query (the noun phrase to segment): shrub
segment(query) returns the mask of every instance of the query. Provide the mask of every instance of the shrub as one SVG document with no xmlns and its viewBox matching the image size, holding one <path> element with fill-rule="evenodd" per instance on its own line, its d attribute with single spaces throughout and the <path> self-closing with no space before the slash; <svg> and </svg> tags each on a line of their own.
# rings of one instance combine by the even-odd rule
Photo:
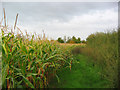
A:
<svg viewBox="0 0 120 90">
<path fill-rule="evenodd" d="M 60 38 L 59 37 L 57 41 L 61 43 L 65 43 L 63 42 L 65 41 Z"/>
<path fill-rule="evenodd" d="M 93 57 L 94 59 L 94 63 L 99 66 L 101 67 L 102 71 L 101 76 L 108 80 L 110 83 L 110 87 L 117 87 L 118 85 L 118 32 L 115 31 L 111 32 L 103 33 L 99 33 L 91 34 L 89 37 L 88 35 L 86 48 L 83 49 L 82 52 L 83 53 Z"/>
</svg>

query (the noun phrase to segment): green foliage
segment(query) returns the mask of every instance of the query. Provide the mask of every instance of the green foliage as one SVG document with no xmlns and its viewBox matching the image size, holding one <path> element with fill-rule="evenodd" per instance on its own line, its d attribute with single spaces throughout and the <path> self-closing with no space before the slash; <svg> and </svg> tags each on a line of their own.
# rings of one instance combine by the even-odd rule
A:
<svg viewBox="0 0 120 90">
<path fill-rule="evenodd" d="M 81 43 L 81 39 L 79 38 L 78 38 L 76 43 Z"/>
<path fill-rule="evenodd" d="M 33 35 L 31 36 L 27 34 L 26 36 L 23 36 L 19 34 L 15 35 L 14 33 L 10 32 L 6 33 L 4 29 L 1 29 L 2 33 L 2 82 L 2 87 L 5 88 L 20 88 L 18 87 L 25 88 L 43 88 L 48 86 L 49 82 L 49 78 L 51 77 L 51 73 L 57 77 L 57 78 L 59 82 L 59 77 L 57 76 L 55 72 L 60 69 L 62 68 L 70 65 L 70 61 L 72 60 L 72 56 L 68 50 L 63 48 L 56 42 L 50 42 L 50 41 L 46 39 L 46 40 L 39 39 L 39 36 L 38 38 Z M 32 37 L 31 39 L 29 38 Z"/>
<path fill-rule="evenodd" d="M 58 38 L 58 40 L 57 41 L 61 43 L 64 43 L 64 40 L 62 38 Z"/>
<path fill-rule="evenodd" d="M 65 40 L 63 40 L 59 37 L 57 41 L 61 43 L 66 43 L 64 42 L 69 43 L 81 43 L 81 40 L 79 36 L 77 40 L 75 36 L 74 35 L 71 39 L 69 36 L 67 41 L 66 41 L 66 37 L 64 35 L 64 38 Z"/>
<path fill-rule="evenodd" d="M 107 80 L 101 79 L 101 77 L 99 73 L 100 71 L 101 73 L 101 71 L 99 67 L 93 67 L 93 63 L 89 62 L 92 58 L 89 57 L 85 55 L 76 54 L 78 55 L 74 55 L 74 63 L 73 61 L 71 70 L 72 71 L 68 70 L 68 68 L 64 68 L 60 71 L 57 71 L 57 75 L 61 78 L 59 78 L 59 83 L 57 83 L 57 79 L 55 77 L 51 82 L 50 87 L 53 88 L 109 88 L 108 86 L 109 82 Z"/>
<path fill-rule="evenodd" d="M 81 43 L 81 41 L 79 37 L 77 40 L 75 36 L 73 36 L 71 40 L 72 41 L 74 41 L 76 43 Z"/>
<path fill-rule="evenodd" d="M 84 40 L 80 41 L 83 43 L 86 43 L 86 41 Z"/>
<path fill-rule="evenodd" d="M 90 56 L 94 58 L 95 59 L 91 62 L 94 62 L 94 64 L 99 66 L 102 70 L 101 76 L 106 79 L 109 80 L 110 84 L 111 82 L 110 87 L 117 87 L 118 85 L 118 32 L 116 31 L 111 31 L 113 32 L 102 33 L 98 33 L 92 34 L 89 36 L 88 36 L 87 40 L 87 44 L 85 48 L 81 48 L 81 53 L 83 53 Z"/>
<path fill-rule="evenodd" d="M 76 37 L 74 35 L 72 38 L 72 41 L 76 41 Z"/>
</svg>

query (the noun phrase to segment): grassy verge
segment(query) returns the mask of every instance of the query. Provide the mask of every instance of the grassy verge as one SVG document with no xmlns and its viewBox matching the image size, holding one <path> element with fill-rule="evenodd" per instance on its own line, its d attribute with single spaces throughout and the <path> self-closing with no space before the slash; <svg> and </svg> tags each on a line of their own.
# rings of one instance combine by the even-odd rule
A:
<svg viewBox="0 0 120 90">
<path fill-rule="evenodd" d="M 86 55 L 82 55 L 78 54 L 80 55 L 74 55 L 74 59 L 76 62 L 72 64 L 72 68 L 70 72 L 69 68 L 65 68 L 60 71 L 57 72 L 57 73 L 60 78 L 59 77 L 60 81 L 61 82 L 57 83 L 57 79 L 55 77 L 52 81 L 50 87 L 55 88 L 55 87 L 58 88 L 104 88 L 108 87 L 108 85 L 107 87 L 108 83 L 105 79 L 104 81 L 99 74 L 100 70 L 101 71 L 99 67 L 97 67 L 93 66 L 93 63 L 91 63 L 90 64 L 89 59 L 91 59 L 91 58 L 84 56 Z"/>
</svg>

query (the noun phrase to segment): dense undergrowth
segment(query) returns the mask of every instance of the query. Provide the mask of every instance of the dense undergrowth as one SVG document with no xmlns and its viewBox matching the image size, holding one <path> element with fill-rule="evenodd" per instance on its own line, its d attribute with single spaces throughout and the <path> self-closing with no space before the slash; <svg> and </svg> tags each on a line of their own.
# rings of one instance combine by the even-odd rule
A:
<svg viewBox="0 0 120 90">
<path fill-rule="evenodd" d="M 93 58 L 93 59 L 89 61 L 94 63 L 94 66 L 97 66 L 95 65 L 100 66 L 98 67 L 102 69 L 101 73 L 101 77 L 104 78 L 110 82 L 109 87 L 118 87 L 118 54 L 119 56 L 118 51 L 118 32 L 116 31 L 111 31 L 113 32 L 102 33 L 98 33 L 92 34 L 87 38 L 87 42 L 86 47 L 82 48 L 80 47 L 76 47 L 75 53 L 76 52 L 80 52 L 78 53 L 84 54 L 88 56 Z"/>
</svg>

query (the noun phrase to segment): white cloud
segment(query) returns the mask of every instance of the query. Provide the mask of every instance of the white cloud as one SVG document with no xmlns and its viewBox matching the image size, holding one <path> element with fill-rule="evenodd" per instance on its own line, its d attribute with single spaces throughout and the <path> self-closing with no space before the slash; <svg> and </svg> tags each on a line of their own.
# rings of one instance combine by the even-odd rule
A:
<svg viewBox="0 0 120 90">
<path fill-rule="evenodd" d="M 94 13 L 92 12 L 91 14 L 91 12 L 87 14 L 76 16 L 75 16 L 70 20 L 67 22 L 61 22 L 58 20 L 57 19 L 50 22 L 43 22 L 45 23 L 40 22 L 34 25 L 30 26 L 27 27 L 29 31 L 36 32 L 42 32 L 42 29 L 45 29 L 45 33 L 50 37 L 56 39 L 60 36 L 63 37 L 64 37 L 64 35 L 68 36 L 72 36 L 75 35 L 77 37 L 81 37 L 81 39 L 86 39 L 88 35 L 97 31 L 97 32 L 101 32 L 105 31 L 109 29 L 110 30 L 114 28 L 117 28 L 118 23 L 117 19 L 118 21 L 118 13 L 113 9 L 107 9 L 109 10 L 106 10 L 102 11 L 104 10 L 94 12 Z"/>
<path fill-rule="evenodd" d="M 118 20 L 118 16 L 117 3 L 77 3 L 78 4 L 74 3 L 45 3 L 43 4 L 45 5 L 41 6 L 43 3 L 34 3 L 34 6 L 33 3 L 26 4 L 28 3 L 16 3 L 18 4 L 12 3 L 4 3 L 4 5 L 2 5 L 8 9 L 5 10 L 9 13 L 6 14 L 11 18 L 10 22 L 12 26 L 14 22 L 14 16 L 18 10 L 19 15 L 18 20 L 19 18 L 17 26 L 19 26 L 22 31 L 26 30 L 29 32 L 35 32 L 39 34 L 41 34 L 43 29 L 44 29 L 46 34 L 51 38 L 56 39 L 61 36 L 62 37 L 64 37 L 64 35 L 68 36 L 72 36 L 81 37 L 81 39 L 86 39 L 88 35 L 97 31 L 102 32 L 108 29 L 110 30 L 114 28 L 117 28 Z M 113 8 L 114 7 L 116 8 Z"/>
</svg>

